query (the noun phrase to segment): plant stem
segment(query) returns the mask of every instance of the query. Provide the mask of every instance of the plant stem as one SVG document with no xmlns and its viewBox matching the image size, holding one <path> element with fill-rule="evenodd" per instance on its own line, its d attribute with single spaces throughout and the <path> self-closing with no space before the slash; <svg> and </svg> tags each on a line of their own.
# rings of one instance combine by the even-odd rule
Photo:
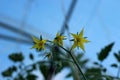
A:
<svg viewBox="0 0 120 80">
<path fill-rule="evenodd" d="M 59 48 L 60 47 L 68 53 L 69 53 L 69 54 L 73 60 L 79 71 L 82 75 L 84 79 L 84 80 L 88 80 L 87 79 L 82 71 L 82 70 L 78 62 L 75 57 L 71 52 L 71 50 L 69 51 L 60 45 L 58 43 Z M 48 40 L 46 41 L 53 43 L 52 41 Z"/>
<path fill-rule="evenodd" d="M 88 80 L 87 79 L 82 71 L 82 70 L 78 62 L 73 54 L 69 51 L 63 47 L 59 45 L 62 49 L 63 49 L 68 53 L 69 53 L 74 62 L 77 67 L 79 71 L 82 75 L 84 79 L 84 80 Z"/>
</svg>

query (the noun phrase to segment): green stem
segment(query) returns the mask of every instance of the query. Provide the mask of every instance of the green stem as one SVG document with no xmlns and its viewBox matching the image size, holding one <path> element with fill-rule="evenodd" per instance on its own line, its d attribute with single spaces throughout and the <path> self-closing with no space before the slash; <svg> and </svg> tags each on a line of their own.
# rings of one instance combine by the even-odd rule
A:
<svg viewBox="0 0 120 80">
<path fill-rule="evenodd" d="M 63 49 L 68 53 L 69 53 L 74 62 L 77 67 L 79 71 L 82 75 L 84 79 L 84 80 L 88 80 L 87 79 L 82 71 L 82 70 L 78 62 L 73 54 L 69 51 L 63 47 L 59 45 L 62 49 Z"/>
<path fill-rule="evenodd" d="M 82 71 L 81 67 L 80 67 L 78 62 L 75 57 L 71 52 L 71 50 L 69 51 L 60 45 L 58 43 L 59 48 L 60 47 L 68 53 L 69 53 L 74 62 L 77 67 L 79 71 L 82 75 L 84 79 L 84 80 L 88 80 L 87 79 Z M 52 41 L 48 40 L 46 41 L 53 43 Z"/>
</svg>

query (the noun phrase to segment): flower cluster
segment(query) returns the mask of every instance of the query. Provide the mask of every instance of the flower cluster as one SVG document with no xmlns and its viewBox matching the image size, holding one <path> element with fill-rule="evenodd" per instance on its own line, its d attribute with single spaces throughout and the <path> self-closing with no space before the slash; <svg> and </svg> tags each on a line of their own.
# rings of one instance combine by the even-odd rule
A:
<svg viewBox="0 0 120 80">
<path fill-rule="evenodd" d="M 31 47 L 34 48 L 38 49 L 36 50 L 41 50 L 46 48 L 44 46 L 47 41 L 48 40 L 43 40 L 41 35 L 41 39 L 40 40 L 37 38 L 33 36 L 32 38 L 35 44 Z"/>
<path fill-rule="evenodd" d="M 40 50 L 45 49 L 45 45 L 47 41 L 51 42 L 58 45 L 59 46 L 63 46 L 63 40 L 65 40 L 65 36 L 64 36 L 59 33 L 57 33 L 56 36 L 53 41 L 49 41 L 49 40 L 42 39 L 42 37 L 41 35 L 41 39 L 39 39 L 33 36 L 32 38 L 35 44 L 34 44 L 32 48 L 37 48 L 35 49 Z M 73 46 L 72 44 L 71 50 L 76 49 L 74 48 L 79 47 L 84 51 L 85 51 L 84 44 L 84 43 L 91 42 L 84 37 L 83 36 L 84 30 L 83 28 L 79 34 L 78 33 L 76 34 L 71 33 L 71 34 L 73 38 L 71 41 L 74 41 Z"/>
<path fill-rule="evenodd" d="M 61 33 L 57 33 L 55 39 L 54 37 L 54 41 L 53 42 L 59 45 L 62 45 L 63 47 L 63 41 L 65 38 L 66 37 L 59 34 Z"/>
<path fill-rule="evenodd" d="M 84 29 L 82 29 L 82 31 L 78 34 L 70 34 L 73 36 L 74 40 L 74 44 L 73 44 L 71 49 L 73 49 L 77 47 L 79 47 L 84 51 L 85 51 L 84 47 L 84 43 L 91 42 L 89 41 L 85 38 L 83 37 Z"/>
</svg>

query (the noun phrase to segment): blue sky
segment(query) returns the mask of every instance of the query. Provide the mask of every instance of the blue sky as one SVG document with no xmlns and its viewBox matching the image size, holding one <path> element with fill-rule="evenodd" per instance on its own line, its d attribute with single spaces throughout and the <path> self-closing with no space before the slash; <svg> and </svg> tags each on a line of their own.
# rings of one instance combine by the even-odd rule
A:
<svg viewBox="0 0 120 80">
<path fill-rule="evenodd" d="M 109 73 L 113 75 L 116 75 L 116 70 L 110 68 L 109 65 L 114 62 L 116 61 L 112 55 L 113 52 L 117 52 L 120 48 L 120 39 L 119 41 L 120 35 L 119 29 L 120 25 L 120 4 L 119 6 L 120 2 L 119 0 L 78 0 L 70 21 L 68 24 L 70 29 L 70 32 L 74 33 L 79 32 L 84 26 L 85 32 L 85 37 L 86 35 L 91 42 L 91 43 L 85 45 L 86 49 L 85 57 L 90 58 L 91 62 L 97 59 L 96 56 L 99 51 L 106 45 L 112 42 L 115 42 L 114 48 L 111 52 L 110 56 L 108 58 L 103 64 L 106 64 L 109 69 Z M 39 36 L 39 34 L 43 34 L 45 38 L 48 38 L 53 39 L 56 33 L 60 30 L 64 20 L 64 15 L 67 11 L 70 4 L 72 0 L 46 0 L 33 0 L 33 1 L 30 7 L 29 13 L 26 17 L 26 22 L 23 28 L 21 24 L 24 18 L 24 13 L 26 12 L 25 7 L 27 3 L 30 0 L 0 0 L 0 21 L 3 21 L 16 26 L 18 28 L 26 31 L 37 36 Z M 26 53 L 33 52 L 35 51 L 28 49 L 32 46 L 28 45 L 25 45 L 17 43 L 10 42 L 0 39 L 0 53 L 1 51 L 0 58 L 0 62 L 3 66 L 0 66 L 0 72 L 8 67 L 8 65 L 14 64 L 9 61 L 8 60 L 7 55 L 12 52 L 17 52 L 21 51 Z M 0 34 L 4 34 L 12 36 L 17 36 L 20 38 L 22 37 L 17 34 L 15 34 L 11 32 L 0 27 Z M 0 75 L 0 79 L 2 78 Z M 68 45 L 67 42 L 66 45 Z"/>
</svg>

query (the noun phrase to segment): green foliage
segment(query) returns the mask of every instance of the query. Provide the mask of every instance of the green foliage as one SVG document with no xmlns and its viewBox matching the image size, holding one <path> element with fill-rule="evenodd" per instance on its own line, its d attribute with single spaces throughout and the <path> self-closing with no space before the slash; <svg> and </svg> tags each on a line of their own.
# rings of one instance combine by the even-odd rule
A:
<svg viewBox="0 0 120 80">
<path fill-rule="evenodd" d="M 48 76 L 50 76 L 58 74 L 59 72 L 65 68 L 69 68 L 70 70 L 70 71 L 66 76 L 66 78 L 73 77 L 73 80 L 83 80 L 81 75 L 78 71 L 78 70 L 70 56 L 70 55 L 61 50 L 60 48 L 55 45 L 52 45 L 52 46 L 48 48 L 50 48 L 50 52 L 44 52 L 46 58 L 43 59 L 43 61 L 39 60 L 40 61 L 34 61 L 36 60 L 34 56 L 34 54 L 30 53 L 28 56 L 30 61 L 32 61 L 31 64 L 25 65 L 24 59 L 25 57 L 21 54 L 23 53 L 13 53 L 9 55 L 9 59 L 13 61 L 14 62 L 19 62 L 20 64 L 15 63 L 15 65 L 10 67 L 1 73 L 3 77 L 7 77 L 5 78 L 11 77 L 11 79 L 9 80 L 37 80 L 37 76 L 32 72 L 37 70 L 41 72 L 45 80 L 50 79 L 52 78 Z M 101 64 L 102 61 L 103 62 L 105 60 L 109 54 L 114 44 L 115 43 L 112 43 L 106 46 L 106 47 L 102 49 L 98 55 L 98 60 L 101 61 L 101 62 L 98 62 L 94 61 L 94 63 L 93 67 L 87 67 L 86 65 L 89 61 L 89 59 L 85 59 L 83 53 L 79 53 L 73 52 L 72 53 L 76 58 L 77 62 L 78 61 L 82 68 L 84 72 L 87 77 L 88 80 L 118 80 L 116 79 L 120 80 L 119 77 L 117 78 L 113 76 L 108 75 L 105 73 L 107 70 L 108 69 Z M 114 56 L 117 61 L 120 62 L 120 52 L 116 53 L 114 53 Z M 116 69 L 120 68 L 119 67 L 117 63 L 114 63 L 110 65 L 110 66 L 115 68 Z M 15 75 L 15 76 L 13 75 L 14 73 Z M 39 59 L 39 56 L 38 57 Z"/>
<path fill-rule="evenodd" d="M 14 78 L 14 80 L 25 80 L 23 76 L 19 74 L 18 73 L 17 77 Z"/>
<path fill-rule="evenodd" d="M 98 60 L 102 61 L 101 62 L 106 59 L 109 54 L 109 53 L 111 50 L 114 44 L 115 43 L 112 43 L 108 45 L 103 48 L 98 54 Z"/>
<path fill-rule="evenodd" d="M 22 53 L 13 53 L 9 55 L 9 59 L 13 61 L 14 62 L 22 62 L 24 59 L 24 55 L 23 57 Z"/>
<path fill-rule="evenodd" d="M 110 67 L 118 68 L 118 65 L 115 63 L 114 63 L 110 65 L 112 66 Z"/>
<path fill-rule="evenodd" d="M 68 78 L 72 76 L 72 74 L 70 73 L 66 75 L 66 78 Z"/>
<path fill-rule="evenodd" d="M 11 67 L 10 67 L 6 70 L 2 72 L 2 76 L 7 77 L 11 77 L 13 73 L 14 72 L 18 69 L 14 66 L 13 66 Z"/>
<path fill-rule="evenodd" d="M 47 65 L 43 64 L 42 63 L 39 67 L 39 69 L 42 73 L 45 79 L 46 80 L 48 75 L 49 67 Z"/>
<path fill-rule="evenodd" d="M 120 52 L 116 53 L 114 53 L 114 56 L 119 63 L 120 63 Z"/>
<path fill-rule="evenodd" d="M 100 68 L 96 68 L 92 67 L 94 68 L 87 69 L 86 74 L 85 74 L 88 78 L 90 80 L 102 80 L 101 75 L 102 75 L 101 70 Z"/>
<path fill-rule="evenodd" d="M 98 62 L 94 62 L 95 65 L 99 66 L 99 63 Z"/>
<path fill-rule="evenodd" d="M 27 80 L 36 80 L 37 76 L 34 74 L 28 74 L 26 77 Z"/>
<path fill-rule="evenodd" d="M 30 59 L 33 60 L 34 60 L 34 57 L 32 53 L 30 53 L 29 56 Z"/>
</svg>

